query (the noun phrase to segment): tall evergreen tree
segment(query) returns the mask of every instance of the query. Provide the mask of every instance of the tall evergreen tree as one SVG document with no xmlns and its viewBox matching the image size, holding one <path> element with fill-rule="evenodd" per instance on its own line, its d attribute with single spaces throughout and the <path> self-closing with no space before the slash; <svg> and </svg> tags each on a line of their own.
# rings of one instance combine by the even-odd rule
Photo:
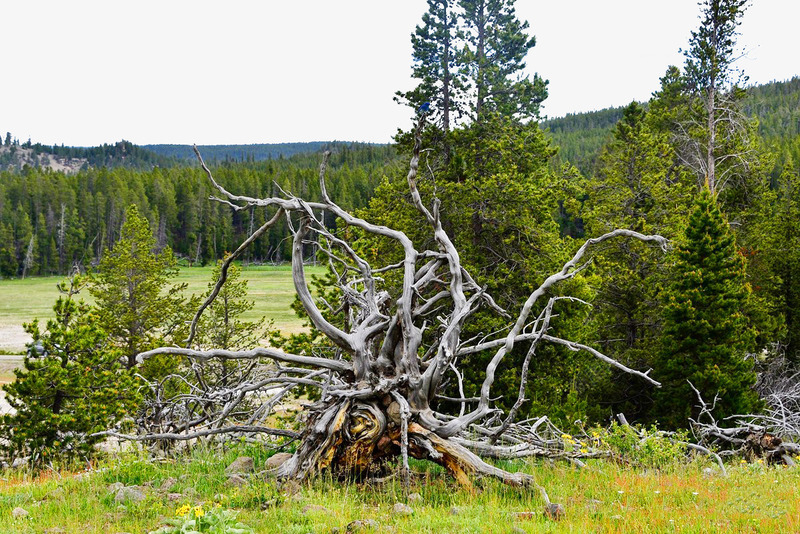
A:
<svg viewBox="0 0 800 534">
<path fill-rule="evenodd" d="M 656 392 L 653 415 L 658 421 L 671 427 L 686 427 L 689 418 L 698 416 L 698 400 L 689 382 L 710 402 L 718 395 L 715 414 L 720 417 L 750 413 L 759 407 L 759 398 L 752 387 L 757 379 L 751 363 L 745 359 L 746 352 L 752 349 L 755 334 L 744 315 L 750 290 L 745 281 L 745 263 L 737 249 L 733 236 L 717 205 L 716 199 L 707 185 L 698 195 L 682 239 L 678 247 L 672 282 L 665 293 L 664 322 L 661 348 L 653 374 L 664 386 Z"/>
<path fill-rule="evenodd" d="M 689 126 L 685 125 L 686 139 L 695 142 L 689 144 L 690 149 L 686 154 L 686 161 L 692 165 L 701 180 L 706 180 L 713 195 L 723 189 L 726 182 L 736 181 L 734 176 L 729 175 L 747 167 L 747 158 L 742 149 L 753 148 L 747 146 L 749 120 L 740 112 L 743 91 L 737 86 L 748 79 L 733 66 L 737 58 L 736 49 L 737 31 L 749 0 L 704 0 L 701 4 L 701 23 L 698 29 L 692 32 L 688 48 L 684 52 L 686 58 L 684 75 L 689 92 L 693 97 L 693 117 Z"/>
<path fill-rule="evenodd" d="M 465 47 L 462 56 L 463 70 L 471 85 L 470 89 L 474 95 L 471 107 L 474 120 L 483 121 L 489 114 L 497 113 L 503 116 L 521 119 L 538 118 L 540 105 L 547 97 L 547 81 L 535 74 L 532 80 L 524 73 L 526 55 L 536 44 L 535 37 L 529 37 L 526 32 L 529 27 L 528 22 L 518 20 L 514 7 L 515 0 L 459 0 L 459 5 L 463 11 Z"/>
<path fill-rule="evenodd" d="M 442 131 L 450 131 L 454 116 L 464 114 L 464 84 L 458 69 L 458 18 L 455 8 L 455 0 L 427 0 L 429 10 L 422 16 L 422 24 L 417 26 L 411 37 L 413 53 L 412 77 L 420 81 L 417 87 L 409 92 L 396 92 L 396 100 L 403 99 L 416 109 L 425 102 L 430 102 L 432 113 L 441 120 Z"/>
</svg>

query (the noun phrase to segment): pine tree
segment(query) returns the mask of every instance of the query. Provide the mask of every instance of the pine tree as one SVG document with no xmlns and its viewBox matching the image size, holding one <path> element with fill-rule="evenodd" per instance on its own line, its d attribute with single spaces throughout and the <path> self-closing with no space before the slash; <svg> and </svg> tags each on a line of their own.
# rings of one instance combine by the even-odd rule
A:
<svg viewBox="0 0 800 534">
<path fill-rule="evenodd" d="M 461 60 L 465 77 L 469 80 L 474 96 L 471 106 L 474 118 L 480 122 L 493 113 L 519 119 L 538 118 L 540 104 L 547 98 L 547 81 L 535 74 L 532 80 L 523 74 L 527 52 L 536 45 L 535 37 L 529 37 L 526 32 L 529 26 L 528 21 L 521 21 L 517 18 L 514 7 L 515 0 L 458 0 L 463 12 L 465 45 Z"/>
<path fill-rule="evenodd" d="M 416 109 L 425 102 L 430 102 L 432 112 L 435 117 L 440 117 L 442 130 L 446 132 L 451 129 L 453 115 L 463 115 L 464 84 L 458 71 L 457 49 L 458 37 L 458 19 L 453 0 L 427 0 L 429 10 L 422 16 L 422 25 L 418 25 L 411 37 L 414 63 L 412 69 L 412 77 L 420 80 L 417 87 L 407 92 L 397 91 L 395 100 L 406 100 L 409 105 Z"/>
<path fill-rule="evenodd" d="M 55 318 L 48 320 L 45 332 L 40 332 L 38 320 L 23 326 L 32 339 L 21 369 L 15 371 L 16 381 L 4 387 L 9 404 L 16 410 L 16 414 L 0 417 L 0 434 L 6 441 L 4 448 L 11 457 L 28 457 L 32 465 L 38 466 L 60 456 L 75 458 L 90 456 L 100 438 L 92 437 L 92 433 L 108 429 L 130 412 L 137 404 L 138 395 L 135 378 L 120 365 L 119 351 L 110 346 L 105 333 L 100 329 L 97 320 L 97 310 L 73 298 L 85 284 L 85 278 L 75 277 L 68 283 L 63 283 L 58 287 L 63 293 L 54 306 Z"/>
<path fill-rule="evenodd" d="M 715 415 L 720 418 L 735 414 L 748 414 L 759 407 L 759 398 L 752 387 L 757 379 L 751 363 L 745 360 L 746 352 L 752 349 L 755 334 L 744 315 L 750 291 L 745 282 L 745 261 L 737 250 L 733 236 L 717 205 L 716 199 L 707 186 L 699 194 L 678 249 L 672 281 L 666 292 L 662 346 L 653 375 L 664 384 L 656 393 L 653 415 L 658 421 L 671 427 L 686 427 L 689 418 L 698 416 L 698 400 L 689 382 L 710 402 L 717 396 Z"/>
<path fill-rule="evenodd" d="M 136 354 L 164 344 L 174 331 L 183 325 L 185 317 L 184 300 L 180 294 L 186 285 L 170 285 L 170 281 L 178 274 L 176 261 L 170 248 L 166 247 L 161 252 L 155 253 L 156 242 L 146 218 L 140 215 L 137 207 L 133 205 L 127 209 L 119 240 L 111 249 L 104 252 L 90 288 L 100 312 L 99 321 L 113 344 L 121 349 L 129 369 L 136 365 Z"/>
</svg>

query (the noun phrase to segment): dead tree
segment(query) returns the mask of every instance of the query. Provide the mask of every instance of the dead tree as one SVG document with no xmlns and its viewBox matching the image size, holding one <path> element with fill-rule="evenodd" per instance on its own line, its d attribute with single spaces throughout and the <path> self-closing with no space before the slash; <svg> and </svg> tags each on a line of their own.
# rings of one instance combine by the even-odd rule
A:
<svg viewBox="0 0 800 534">
<path fill-rule="evenodd" d="M 547 417 L 532 421 L 514 421 L 524 399 L 524 372 L 540 345 L 552 344 L 587 353 L 656 386 L 660 385 L 647 374 L 627 367 L 588 346 L 556 336 L 549 324 L 561 297 L 549 297 L 551 287 L 574 276 L 587 266 L 589 248 L 617 236 L 632 238 L 664 247 L 665 238 L 620 229 L 586 241 L 561 269 L 550 276 L 526 299 L 506 332 L 477 341 L 461 339 L 463 326 L 482 305 L 508 316 L 462 266 L 458 250 L 442 226 L 437 199 L 426 207 L 417 188 L 421 120 L 415 131 L 416 141 L 407 178 L 412 202 L 430 228 L 436 247 L 420 251 L 404 232 L 368 222 L 343 210 L 328 196 L 325 185 L 327 155 L 320 168 L 321 200 L 309 201 L 284 192 L 281 197 L 253 198 L 232 193 L 216 182 L 197 151 L 198 159 L 220 197 L 211 197 L 237 210 L 259 207 L 275 210 L 274 216 L 247 239 L 227 261 L 231 262 L 281 217 L 287 221 L 293 242 L 292 273 L 297 295 L 313 325 L 328 338 L 336 350 L 329 354 L 293 354 L 267 347 L 236 351 L 165 347 L 139 354 L 139 362 L 158 354 L 180 355 L 194 366 L 213 358 L 244 361 L 269 360 L 271 364 L 226 388 L 203 388 L 187 382 L 186 391 L 175 401 L 162 400 L 152 406 L 153 425 L 136 439 L 183 439 L 227 433 L 263 433 L 299 440 L 295 454 L 276 471 L 278 476 L 298 480 L 330 468 L 359 476 L 395 458 L 407 474 L 409 457 L 431 460 L 445 467 L 460 483 L 469 484 L 474 475 L 487 475 L 520 487 L 534 484 L 532 476 L 500 470 L 481 458 L 516 458 L 549 452 L 570 457 Z M 337 278 L 346 327 L 328 320 L 322 310 L 338 304 L 316 300 L 307 283 L 302 251 L 315 246 L 318 257 L 325 257 Z M 354 228 L 363 233 L 394 241 L 404 252 L 398 263 L 373 267 L 338 233 L 323 225 L 322 213 L 335 216 L 340 229 Z M 527 348 L 521 386 L 513 409 L 506 415 L 493 405 L 493 396 L 510 394 L 493 390 L 496 372 L 507 355 L 517 347 Z M 300 431 L 283 429 L 269 424 L 271 412 L 300 386 L 318 391 L 318 401 L 304 409 L 305 424 Z M 463 355 L 490 350 L 491 356 L 478 396 L 465 399 L 459 367 Z M 396 272 L 402 283 L 394 294 L 381 277 Z M 447 397 L 444 389 L 448 381 L 459 385 L 460 395 Z M 201 312 L 216 295 L 215 290 L 194 317 L 189 344 Z M 226 263 L 217 288 L 226 281 Z"/>
</svg>

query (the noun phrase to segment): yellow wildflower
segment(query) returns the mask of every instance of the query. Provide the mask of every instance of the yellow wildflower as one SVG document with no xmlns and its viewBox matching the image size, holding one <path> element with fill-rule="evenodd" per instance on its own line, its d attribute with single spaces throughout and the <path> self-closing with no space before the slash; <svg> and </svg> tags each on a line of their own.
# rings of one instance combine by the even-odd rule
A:
<svg viewBox="0 0 800 534">
<path fill-rule="evenodd" d="M 184 505 L 177 509 L 176 514 L 176 516 L 184 516 L 189 513 L 190 509 L 191 511 L 191 506 L 187 505 Z"/>
<path fill-rule="evenodd" d="M 196 506 L 194 509 L 194 514 L 196 518 L 202 517 L 205 513 L 204 508 L 203 510 L 202 506 Z"/>
</svg>

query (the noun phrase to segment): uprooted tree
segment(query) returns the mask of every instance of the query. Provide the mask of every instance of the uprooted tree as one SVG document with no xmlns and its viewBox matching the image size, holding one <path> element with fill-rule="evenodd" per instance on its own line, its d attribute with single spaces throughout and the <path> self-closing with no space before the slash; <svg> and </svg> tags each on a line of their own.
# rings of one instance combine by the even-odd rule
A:
<svg viewBox="0 0 800 534">
<path fill-rule="evenodd" d="M 165 394 L 170 376 L 152 385 L 153 393 L 139 426 L 144 430 L 135 440 L 181 440 L 227 433 L 273 435 L 299 441 L 295 452 L 276 472 L 281 477 L 299 480 L 329 468 L 358 476 L 371 475 L 394 458 L 407 475 L 409 456 L 442 464 L 460 483 L 469 484 L 473 475 L 488 475 L 513 485 L 535 485 L 531 475 L 503 471 L 480 458 L 512 458 L 541 454 L 560 442 L 558 432 L 546 418 L 524 422 L 514 420 L 524 399 L 527 369 L 541 344 L 556 344 L 576 351 L 581 350 L 657 386 L 648 373 L 630 369 L 592 348 L 557 336 L 550 328 L 559 301 L 570 297 L 548 295 L 555 284 L 572 278 L 587 266 L 589 247 L 610 239 L 624 236 L 664 247 L 665 238 L 619 229 L 585 242 L 568 262 L 530 294 L 513 320 L 462 266 L 457 248 L 441 225 L 438 200 L 426 206 L 416 186 L 423 118 L 414 130 L 416 140 L 407 178 L 412 203 L 431 228 L 433 248 L 419 251 L 405 233 L 369 222 L 344 211 L 328 196 L 325 185 L 326 158 L 320 168 L 321 200 L 311 202 L 286 193 L 282 197 L 254 198 L 234 194 L 218 184 L 198 153 L 198 159 L 220 196 L 212 198 L 239 210 L 257 207 L 275 210 L 274 216 L 250 236 L 225 262 L 217 286 L 196 314 L 185 348 L 164 347 L 139 354 L 138 361 L 166 353 L 187 358 L 187 376 L 199 377 L 202 363 L 214 359 L 233 361 L 243 366 L 235 383 L 210 384 L 188 378 L 177 378 L 183 385 L 173 397 Z M 312 354 L 293 354 L 265 346 L 248 350 L 198 350 L 191 345 L 200 316 L 224 284 L 229 263 L 280 218 L 287 220 L 293 242 L 292 272 L 298 298 L 313 325 L 331 341 L 334 350 Z M 356 231 L 394 241 L 403 249 L 402 261 L 374 267 L 362 258 L 348 240 Z M 335 276 L 340 302 L 327 302 L 311 294 L 303 263 L 310 248 L 326 259 Z M 317 401 L 304 409 L 305 424 L 300 432 L 275 425 L 274 409 L 298 388 L 316 391 Z M 510 318 L 508 329 L 479 339 L 462 340 L 462 327 L 482 305 Z M 464 398 L 459 367 L 463 356 L 481 351 L 491 351 L 478 397 Z M 495 373 L 506 355 L 519 346 L 526 348 L 519 392 L 494 391 Z M 518 399 L 506 414 L 493 405 L 493 396 L 512 395 Z M 344 319 L 340 324 L 328 319 L 324 308 L 338 311 Z M 384 279 L 396 275 L 402 282 L 395 293 Z M 335 215 L 338 230 L 332 230 L 323 223 Z M 446 395 L 456 389 L 460 396 Z M 254 364 L 267 359 L 269 365 Z"/>
</svg>

